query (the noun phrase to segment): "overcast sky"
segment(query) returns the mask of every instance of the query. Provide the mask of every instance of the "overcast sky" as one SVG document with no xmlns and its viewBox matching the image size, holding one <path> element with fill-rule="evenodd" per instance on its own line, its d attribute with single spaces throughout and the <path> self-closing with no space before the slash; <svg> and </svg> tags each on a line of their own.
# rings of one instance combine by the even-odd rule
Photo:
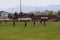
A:
<svg viewBox="0 0 60 40">
<path fill-rule="evenodd" d="M 44 6 L 53 5 L 60 5 L 60 0 L 22 0 L 22 5 L 28 6 L 32 6 L 35 7 L 33 6 L 39 7 L 43 6 L 44 8 Z M 13 7 L 21 5 L 20 4 L 20 0 L 0 0 L 0 9 L 10 8 Z"/>
</svg>

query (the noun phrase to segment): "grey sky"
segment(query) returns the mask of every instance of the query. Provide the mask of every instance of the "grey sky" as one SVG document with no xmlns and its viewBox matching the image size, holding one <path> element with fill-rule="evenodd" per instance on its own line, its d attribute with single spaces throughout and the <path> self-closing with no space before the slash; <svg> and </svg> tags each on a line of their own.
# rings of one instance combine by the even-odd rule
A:
<svg viewBox="0 0 60 40">
<path fill-rule="evenodd" d="M 22 5 L 29 6 L 34 6 L 38 7 L 51 5 L 60 5 L 60 0 L 22 0 Z M 0 9 L 10 8 L 13 7 L 21 5 L 20 4 L 20 0 L 0 0 Z"/>
</svg>

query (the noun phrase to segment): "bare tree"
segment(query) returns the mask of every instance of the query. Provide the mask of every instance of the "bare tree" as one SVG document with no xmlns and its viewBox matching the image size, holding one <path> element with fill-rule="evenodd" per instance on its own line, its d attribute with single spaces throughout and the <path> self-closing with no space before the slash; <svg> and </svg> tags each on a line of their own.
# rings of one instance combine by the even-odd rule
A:
<svg viewBox="0 0 60 40">
<path fill-rule="evenodd" d="M 56 15 L 60 16 L 60 10 L 56 13 L 59 13 Z"/>
<path fill-rule="evenodd" d="M 18 16 L 17 12 L 15 12 L 13 18 L 13 26 L 15 26 L 15 23 L 18 18 Z"/>
</svg>

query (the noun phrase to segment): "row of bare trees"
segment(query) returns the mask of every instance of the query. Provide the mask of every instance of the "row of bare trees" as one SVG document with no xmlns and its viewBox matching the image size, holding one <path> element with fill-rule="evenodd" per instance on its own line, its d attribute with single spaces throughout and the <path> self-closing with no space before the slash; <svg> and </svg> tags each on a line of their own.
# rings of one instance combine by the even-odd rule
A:
<svg viewBox="0 0 60 40">
<path fill-rule="evenodd" d="M 24 13 L 22 12 L 19 13 L 15 12 L 14 14 L 10 13 L 8 14 L 8 18 L 13 19 L 13 18 L 16 19 L 24 16 Z M 45 14 L 46 15 L 48 14 L 48 16 L 52 17 L 53 14 L 57 16 L 60 16 L 60 10 L 56 12 L 52 11 L 45 10 L 45 11 L 47 14 L 44 13 L 43 11 L 43 16 Z M 30 16 L 30 14 L 28 15 L 32 18 L 34 16 L 33 12 Z M 48 12 L 46 12 L 46 11 L 47 11 Z"/>
</svg>

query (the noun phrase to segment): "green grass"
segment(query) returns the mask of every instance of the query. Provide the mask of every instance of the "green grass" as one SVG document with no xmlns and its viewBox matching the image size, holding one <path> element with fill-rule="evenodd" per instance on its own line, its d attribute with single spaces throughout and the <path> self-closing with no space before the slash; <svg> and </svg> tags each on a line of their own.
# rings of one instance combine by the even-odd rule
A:
<svg viewBox="0 0 60 40">
<path fill-rule="evenodd" d="M 29 22 L 28 23 L 26 27 L 24 29 L 24 22 L 16 22 L 16 26 L 13 26 L 11 22 L 8 22 L 6 25 L 3 21 L 2 25 L 0 22 L 0 40 L 60 40 L 60 22 L 46 22 L 46 26 L 45 26 L 42 24 L 38 22 L 36 22 L 36 26 L 34 28 L 33 23 Z"/>
</svg>

